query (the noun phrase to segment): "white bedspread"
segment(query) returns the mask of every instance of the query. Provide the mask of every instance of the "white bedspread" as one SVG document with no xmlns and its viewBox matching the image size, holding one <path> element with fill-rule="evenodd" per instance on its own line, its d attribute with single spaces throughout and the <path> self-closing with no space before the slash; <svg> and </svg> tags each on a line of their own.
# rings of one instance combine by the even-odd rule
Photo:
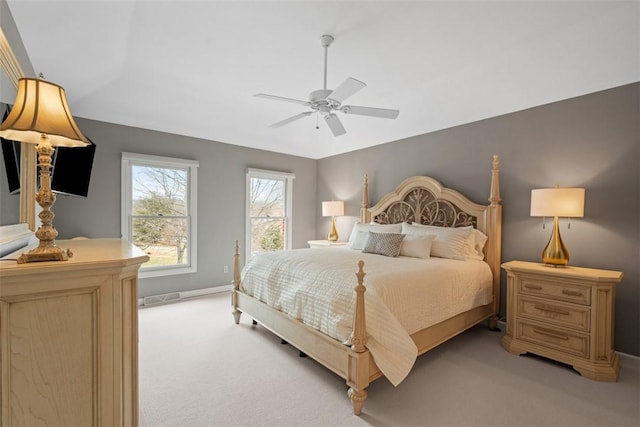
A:
<svg viewBox="0 0 640 427">
<path fill-rule="evenodd" d="M 314 248 L 261 254 L 253 257 L 242 270 L 241 290 L 345 344 L 351 332 L 355 298 L 357 264 L 359 260 L 365 261 L 365 316 L 368 339 L 367 346 L 378 366 L 392 384 L 397 385 L 404 379 L 415 362 L 417 350 L 410 334 L 463 312 L 492 301 L 492 276 L 489 266 L 481 261 L 463 261 L 438 258 L 422 259 L 403 257 L 393 258 L 341 248 Z"/>
</svg>

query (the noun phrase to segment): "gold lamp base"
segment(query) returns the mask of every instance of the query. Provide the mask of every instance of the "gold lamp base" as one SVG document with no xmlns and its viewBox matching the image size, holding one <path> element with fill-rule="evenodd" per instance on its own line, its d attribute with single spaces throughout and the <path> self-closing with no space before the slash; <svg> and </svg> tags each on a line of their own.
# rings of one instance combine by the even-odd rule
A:
<svg viewBox="0 0 640 427">
<path fill-rule="evenodd" d="M 339 238 L 338 233 L 336 227 L 335 217 L 333 216 L 332 215 L 331 226 L 328 236 L 328 240 L 332 242 L 338 241 Z"/>
<path fill-rule="evenodd" d="M 47 136 L 43 134 L 37 148 L 38 158 L 40 170 L 40 189 L 36 195 L 36 200 L 43 210 L 39 214 L 42 224 L 35 234 L 39 241 L 39 247 L 19 256 L 16 262 L 23 263 L 49 261 L 65 261 L 73 255 L 70 250 L 63 250 L 55 245 L 55 239 L 58 234 L 57 230 L 52 226 L 52 221 L 55 216 L 51 209 L 56 199 L 55 193 L 51 192 L 51 178 L 50 174 L 51 166 L 51 160 L 54 150 Z"/>
<path fill-rule="evenodd" d="M 569 252 L 562 240 L 560 235 L 558 218 L 557 215 L 554 219 L 554 224 L 551 238 L 542 253 L 542 260 L 547 265 L 557 267 L 563 267 L 568 265 L 569 261 Z"/>
<path fill-rule="evenodd" d="M 20 255 L 17 260 L 18 264 L 24 263 L 48 261 L 67 261 L 73 255 L 69 249 L 66 250 L 56 246 L 50 247 L 38 247 L 26 253 Z"/>
</svg>

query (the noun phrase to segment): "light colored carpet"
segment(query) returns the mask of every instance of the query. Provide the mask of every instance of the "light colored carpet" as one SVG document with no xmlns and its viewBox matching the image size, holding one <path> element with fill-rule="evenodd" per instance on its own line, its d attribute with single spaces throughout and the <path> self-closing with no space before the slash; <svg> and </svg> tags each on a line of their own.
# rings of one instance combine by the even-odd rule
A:
<svg viewBox="0 0 640 427">
<path fill-rule="evenodd" d="M 248 315 L 242 315 L 241 325 L 235 325 L 232 318 L 229 292 L 139 310 L 140 349 L 140 422 L 142 426 L 489 426 L 640 426 L 640 360 L 623 356 L 620 380 L 616 383 L 595 382 L 582 377 L 570 368 L 538 357 L 512 355 L 500 347 L 501 333 L 491 332 L 484 327 L 475 327 L 420 357 L 405 381 L 395 388 L 383 378 L 371 384 L 361 417 L 353 416 L 344 381 L 309 358 L 300 358 L 296 349 L 280 343 L 280 339 L 260 326 L 254 327 Z"/>
</svg>

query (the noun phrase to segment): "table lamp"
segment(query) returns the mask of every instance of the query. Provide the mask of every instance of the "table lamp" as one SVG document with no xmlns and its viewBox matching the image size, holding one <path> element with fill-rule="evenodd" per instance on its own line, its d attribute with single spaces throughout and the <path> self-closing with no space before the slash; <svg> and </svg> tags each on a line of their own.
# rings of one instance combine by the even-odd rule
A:
<svg viewBox="0 0 640 427">
<path fill-rule="evenodd" d="M 559 228 L 559 217 L 584 217 L 584 206 L 585 188 L 557 188 L 533 189 L 531 193 L 531 205 L 530 216 L 554 217 L 554 224 L 551 237 L 547 245 L 542 252 L 542 259 L 545 264 L 552 266 L 566 266 L 569 261 L 569 253 L 561 238 Z"/>
<path fill-rule="evenodd" d="M 61 249 L 54 244 L 58 233 L 52 225 L 54 215 L 51 209 L 57 197 L 51 190 L 51 160 L 56 146 L 69 147 L 83 147 L 90 144 L 87 138 L 81 133 L 72 116 L 67 102 L 64 89 L 58 85 L 45 81 L 40 74 L 40 78 L 19 78 L 16 99 L 8 117 L 0 126 L 0 136 L 8 139 L 37 145 L 38 161 L 40 172 L 40 188 L 36 196 L 36 200 L 43 210 L 38 214 L 42 224 L 35 234 L 39 241 L 38 247 L 18 257 L 18 263 L 42 261 L 65 261 L 71 255 L 69 251 Z"/>
<path fill-rule="evenodd" d="M 328 234 L 328 240 L 332 242 L 338 241 L 339 236 L 336 227 L 335 216 L 340 216 L 344 215 L 344 201 L 323 201 L 322 204 L 322 216 L 330 216 L 332 217 L 330 230 Z"/>
</svg>

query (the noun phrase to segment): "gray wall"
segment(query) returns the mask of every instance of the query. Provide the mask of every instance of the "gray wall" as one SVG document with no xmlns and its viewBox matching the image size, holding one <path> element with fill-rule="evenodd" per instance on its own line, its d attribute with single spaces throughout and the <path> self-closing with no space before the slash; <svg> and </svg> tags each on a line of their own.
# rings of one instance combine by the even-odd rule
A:
<svg viewBox="0 0 640 427">
<path fill-rule="evenodd" d="M 120 172 L 121 152 L 131 152 L 198 160 L 198 273 L 155 278 L 141 279 L 139 297 L 173 291 L 192 290 L 231 283 L 233 246 L 235 238 L 243 245 L 245 233 L 245 172 L 248 167 L 282 171 L 294 173 L 293 248 L 306 247 L 307 240 L 315 238 L 316 222 L 316 161 L 309 159 L 164 133 L 77 118 L 79 127 L 97 146 L 88 198 L 81 198 L 59 195 L 53 209 L 55 214 L 54 225 L 59 232 L 60 239 L 82 236 L 94 238 L 105 237 L 120 237 Z M 229 265 L 229 273 L 223 273 L 223 265 Z"/>
<path fill-rule="evenodd" d="M 405 178 L 415 175 L 428 175 L 440 180 L 443 185 L 462 191 L 475 202 L 485 204 L 490 191 L 491 159 L 493 154 L 500 155 L 500 181 L 503 204 L 503 223 L 502 260 L 540 261 L 540 255 L 550 236 L 550 226 L 543 230 L 541 219 L 529 217 L 530 189 L 560 185 L 586 188 L 585 218 L 572 220 L 570 229 L 563 223 L 560 233 L 571 254 L 571 265 L 623 271 L 625 277 L 617 289 L 615 346 L 618 351 L 640 356 L 640 219 L 639 205 L 640 195 L 640 135 L 639 128 L 640 82 L 535 108 L 324 159 L 318 161 L 318 200 L 344 199 L 346 216 L 336 219 L 342 240 L 347 239 L 352 225 L 359 214 L 362 175 L 368 172 L 371 204 L 375 203 Z M 317 238 L 326 236 L 330 222 L 317 213 Z M 504 272 L 501 315 L 505 315 Z"/>
</svg>

